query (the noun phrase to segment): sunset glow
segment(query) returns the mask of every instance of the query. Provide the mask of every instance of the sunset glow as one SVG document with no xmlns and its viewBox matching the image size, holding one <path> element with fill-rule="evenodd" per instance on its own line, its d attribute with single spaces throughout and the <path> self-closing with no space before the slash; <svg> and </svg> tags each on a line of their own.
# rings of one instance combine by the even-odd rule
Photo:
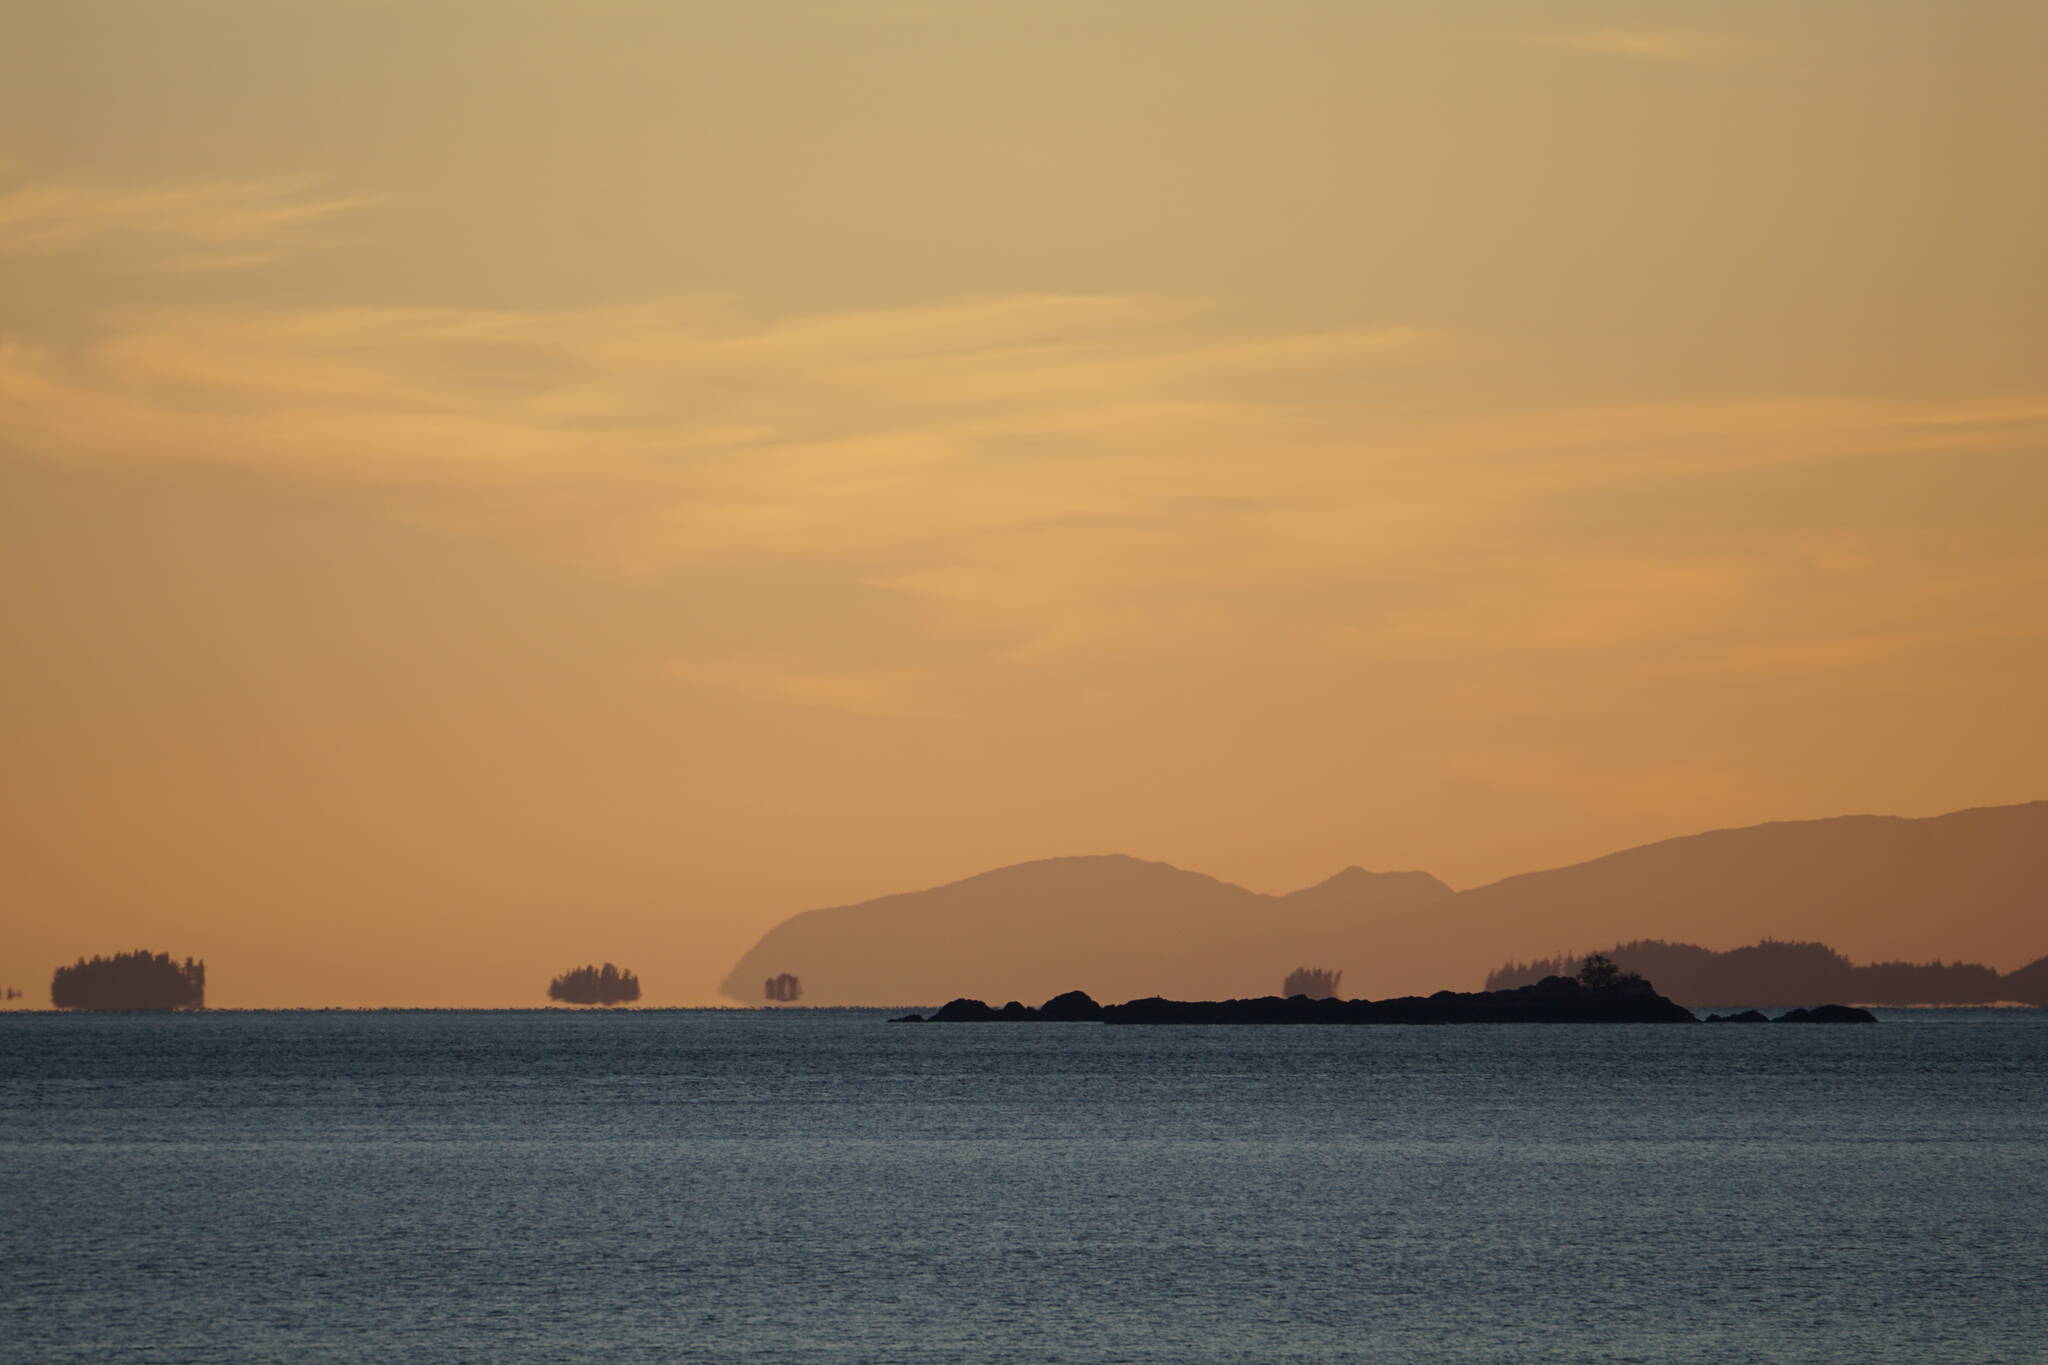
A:
<svg viewBox="0 0 2048 1365">
<path fill-rule="evenodd" d="M 83 953 L 150 947 L 205 959 L 211 1005 L 537 1005 L 548 978 L 580 962 L 631 964 L 652 1004 L 713 1004 L 732 964 L 784 917 L 1056 855 L 1125 853 L 1279 893 L 1345 868 L 1425 869 L 1458 889 L 1696 830 L 1865 812 L 1914 816 L 2042 798 L 2048 765 L 2048 178 L 2040 170 L 2048 10 L 2036 3 L 1348 3 L 502 0 L 87 2 L 15 7 L 0 63 L 0 578 L 7 642 L 0 692 L 9 912 L 0 921 L 0 981 L 41 999 L 52 968 Z"/>
</svg>

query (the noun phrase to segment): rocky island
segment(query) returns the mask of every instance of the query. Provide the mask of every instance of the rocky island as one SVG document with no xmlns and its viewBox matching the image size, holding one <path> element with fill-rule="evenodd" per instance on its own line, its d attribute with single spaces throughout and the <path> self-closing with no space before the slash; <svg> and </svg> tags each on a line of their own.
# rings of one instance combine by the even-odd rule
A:
<svg viewBox="0 0 2048 1365">
<path fill-rule="evenodd" d="M 188 957 L 181 963 L 168 954 L 139 950 L 80 959 L 73 965 L 57 967 L 52 977 L 51 998 L 54 1008 L 102 1011 L 164 1011 L 204 1009 L 206 978 L 205 962 Z"/>
<path fill-rule="evenodd" d="M 1753 1009 L 1730 1015 L 1708 1014 L 1706 1023 L 1877 1023 L 1876 1016 L 1861 1008 L 1836 1004 L 1828 1004 L 1810 1008 L 1794 1008 L 1773 1020 L 1759 1011 Z"/>
<path fill-rule="evenodd" d="M 1441 1024 L 1470 1023 L 1698 1023 L 1694 1012 L 1659 995 L 1649 983 L 1636 977 L 1590 988 L 1569 977 L 1554 976 L 1517 989 L 1461 993 L 1444 990 L 1431 995 L 1370 1000 L 1312 999 L 1305 995 L 1212 1001 L 1177 1001 L 1154 997 L 1103 1006 L 1078 990 L 1061 995 L 1034 1009 L 1013 1001 L 997 1009 L 979 1000 L 955 999 L 929 1017 L 910 1015 L 896 1022 L 1030 1022 L 1096 1021 L 1112 1024 Z"/>
<path fill-rule="evenodd" d="M 998 1008 L 976 999 L 955 999 L 928 1017 L 913 1013 L 890 1022 L 1093 1022 L 1134 1025 L 1241 1025 L 1541 1023 L 1698 1023 L 1693 1011 L 1666 998 L 1640 977 L 1625 977 L 1605 984 L 1587 985 L 1570 977 L 1555 976 L 1515 989 L 1461 993 L 1446 990 L 1430 995 L 1371 1000 L 1312 999 L 1305 995 L 1212 1001 L 1175 1001 L 1152 996 L 1118 1005 L 1101 1005 L 1081 990 L 1064 993 L 1035 1008 L 1013 1001 Z M 1830 1005 L 1793 1011 L 1777 1022 L 1875 1022 L 1866 1011 Z"/>
</svg>

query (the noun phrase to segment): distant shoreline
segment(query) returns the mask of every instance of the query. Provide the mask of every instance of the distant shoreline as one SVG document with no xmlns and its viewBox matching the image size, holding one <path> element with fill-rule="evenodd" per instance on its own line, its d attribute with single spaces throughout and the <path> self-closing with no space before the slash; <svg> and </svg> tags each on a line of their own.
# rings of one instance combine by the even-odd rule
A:
<svg viewBox="0 0 2048 1365">
<path fill-rule="evenodd" d="M 936 1005 L 888 1005 L 753 1006 L 739 1005 L 657 1006 L 330 1006 L 214 1007 L 174 1010 L 99 1010 L 38 1006 L 0 1009 L 0 1017 L 12 1015 L 55 1017 L 157 1016 L 195 1017 L 229 1015 L 311 1014 L 522 1014 L 570 1016 L 708 1013 L 756 1015 L 866 1013 L 934 1009 Z"/>
<path fill-rule="evenodd" d="M 42 1018 L 132 1016 L 183 1017 L 277 1015 L 430 1015 L 654 1015 L 659 1014 L 790 1015 L 882 1014 L 937 1011 L 941 1005 L 889 1005 L 750 1006 L 742 1005 L 597 1007 L 497 1006 L 395 1006 L 211 1007 L 195 1010 L 161 1011 L 112 1011 L 52 1008 L 47 1006 L 0 1008 L 0 1018 L 17 1016 Z M 1890 1012 L 1981 1012 L 2048 1014 L 2048 1007 L 2019 1002 L 1886 1004 L 1850 1000 L 1843 1002 L 1860 1008 Z M 1735 1001 L 1688 1007 L 1703 1019 L 1706 1013 L 1753 1008 L 1748 1002 Z"/>
</svg>

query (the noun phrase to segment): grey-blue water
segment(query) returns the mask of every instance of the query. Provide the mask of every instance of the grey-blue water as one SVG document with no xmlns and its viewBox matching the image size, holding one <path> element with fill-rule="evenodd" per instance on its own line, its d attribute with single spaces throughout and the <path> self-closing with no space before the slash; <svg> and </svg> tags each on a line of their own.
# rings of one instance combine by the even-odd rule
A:
<svg viewBox="0 0 2048 1365">
<path fill-rule="evenodd" d="M 888 1026 L 872 1013 L 791 1012 L 0 1015 L 0 1357 L 8 1361 L 571 1361 L 2043 1361 L 2048 1344 L 2048 1021 L 2039 1012 L 1893 1012 L 1877 1027 L 1116 1028 L 1093 1025 Z"/>
</svg>

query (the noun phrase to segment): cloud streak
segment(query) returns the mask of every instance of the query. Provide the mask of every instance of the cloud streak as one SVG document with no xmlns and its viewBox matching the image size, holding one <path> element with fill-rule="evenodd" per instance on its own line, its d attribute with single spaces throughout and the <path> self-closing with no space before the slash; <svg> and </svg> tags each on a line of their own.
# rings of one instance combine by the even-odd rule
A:
<svg viewBox="0 0 2048 1365">
<path fill-rule="evenodd" d="M 932 704 L 926 688 L 931 676 L 927 670 L 897 669 L 831 672 L 795 671 L 764 663 L 732 659 L 702 663 L 680 658 L 667 666 L 670 675 L 686 683 L 744 697 L 871 718 L 904 717 L 926 713 Z"/>
<path fill-rule="evenodd" d="M 1526 47 L 1700 67 L 1721 65 L 1750 46 L 1747 42 L 1724 34 L 1686 29 L 1593 28 L 1560 33 L 1521 33 L 1489 35 L 1489 40 Z"/>
<path fill-rule="evenodd" d="M 1778 399 L 1446 413 L 1368 396 L 1458 363 L 1452 339 L 1402 327 L 1245 336 L 1181 302 L 1133 297 L 1016 296 L 748 324 L 689 303 L 547 312 L 412 308 L 142 313 L 82 345 L 0 347 L 0 411 L 16 452 L 135 466 L 229 467 L 366 492 L 407 518 L 500 539 L 602 572 L 646 576 L 779 565 L 913 605 L 938 655 L 1034 667 L 1107 650 L 1155 659 L 1207 657 L 1250 630 L 1287 628 L 1317 657 L 1452 661 L 1484 654 L 1538 657 L 1694 639 L 1734 641 L 1787 593 L 1824 603 L 1847 568 L 1883 555 L 1832 548 L 1825 564 L 1797 534 L 1660 542 L 1618 523 L 1589 542 L 1543 522 L 1574 499 L 1621 488 L 1684 502 L 1719 482 L 1779 466 L 2008 451 L 2048 442 L 2048 397 L 1940 402 Z M 687 684 L 865 715 L 911 714 L 944 692 L 924 657 L 908 667 L 803 655 L 683 658 L 671 671 Z M 1861 647 L 1805 651 L 1797 637 L 1747 657 L 1854 662 Z M 1858 619 L 1837 632 L 1867 640 L 1894 626 Z M 1858 579 L 1852 600 L 1884 598 Z"/>
<path fill-rule="evenodd" d="M 300 177 L 231 181 L 213 181 L 131 188 L 31 181 L 0 188 L 0 257 L 51 257 L 89 251 L 175 270 L 223 269 L 264 264 L 332 244 L 335 220 L 380 202 L 376 197 L 322 195 L 317 181 Z"/>
</svg>

